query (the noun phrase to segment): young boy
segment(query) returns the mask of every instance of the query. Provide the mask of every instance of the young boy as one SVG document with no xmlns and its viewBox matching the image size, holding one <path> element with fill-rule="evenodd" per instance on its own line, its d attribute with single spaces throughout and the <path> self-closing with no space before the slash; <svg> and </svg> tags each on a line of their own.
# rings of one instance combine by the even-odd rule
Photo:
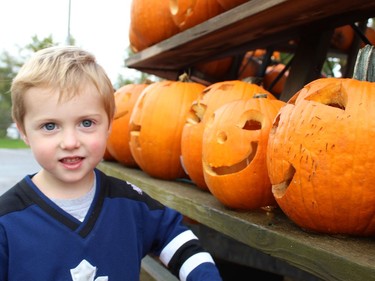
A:
<svg viewBox="0 0 375 281">
<path fill-rule="evenodd" d="M 102 160 L 115 109 L 113 88 L 105 72 L 96 62 L 92 55 L 76 47 L 51 47 L 37 52 L 21 69 L 12 84 L 13 117 L 25 142 L 29 145 L 35 158 L 42 168 L 35 175 L 28 175 L 0 198 L 0 281 L 13 280 L 26 281 L 105 281 L 139 281 L 141 259 L 149 253 L 159 256 L 162 263 L 181 280 L 195 281 L 200 280 L 222 280 L 211 256 L 202 249 L 196 236 L 182 224 L 182 215 L 160 204 L 134 185 L 106 175 L 94 167 Z"/>
</svg>

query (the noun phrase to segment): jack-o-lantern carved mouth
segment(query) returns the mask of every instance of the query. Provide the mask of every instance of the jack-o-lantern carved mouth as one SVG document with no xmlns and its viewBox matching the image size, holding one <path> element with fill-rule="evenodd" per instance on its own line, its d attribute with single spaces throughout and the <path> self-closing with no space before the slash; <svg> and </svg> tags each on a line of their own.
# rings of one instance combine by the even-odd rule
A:
<svg viewBox="0 0 375 281">
<path fill-rule="evenodd" d="M 272 191 L 274 195 L 276 198 L 280 198 L 283 197 L 287 190 L 290 184 L 291 183 L 296 172 L 296 170 L 293 166 L 293 165 L 289 163 L 289 167 L 286 169 L 284 177 L 285 180 L 282 182 L 278 184 L 272 185 Z"/>
<path fill-rule="evenodd" d="M 232 174 L 237 173 L 243 170 L 250 165 L 255 156 L 257 152 L 258 144 L 259 143 L 254 141 L 252 142 L 251 143 L 251 148 L 249 151 L 249 153 L 246 158 L 245 158 L 241 161 L 235 164 L 230 166 L 226 166 L 214 167 L 204 163 L 206 171 L 208 171 L 212 174 L 215 174 L 220 176 L 223 175 Z"/>
</svg>

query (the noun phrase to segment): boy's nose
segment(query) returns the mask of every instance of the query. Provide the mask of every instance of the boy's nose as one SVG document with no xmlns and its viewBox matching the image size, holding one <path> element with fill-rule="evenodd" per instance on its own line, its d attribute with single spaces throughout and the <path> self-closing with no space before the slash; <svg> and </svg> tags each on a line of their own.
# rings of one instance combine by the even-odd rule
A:
<svg viewBox="0 0 375 281">
<path fill-rule="evenodd" d="M 61 140 L 60 147 L 63 149 L 68 149 L 66 150 L 78 148 L 80 146 L 80 142 L 76 132 L 73 130 L 68 130 L 64 132 Z"/>
</svg>

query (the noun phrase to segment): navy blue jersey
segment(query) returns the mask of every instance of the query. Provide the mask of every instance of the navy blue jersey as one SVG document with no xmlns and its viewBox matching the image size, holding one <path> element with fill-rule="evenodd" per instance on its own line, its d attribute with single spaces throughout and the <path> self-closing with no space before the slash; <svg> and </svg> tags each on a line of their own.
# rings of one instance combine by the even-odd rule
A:
<svg viewBox="0 0 375 281">
<path fill-rule="evenodd" d="M 124 181 L 106 175 L 99 170 L 95 170 L 97 183 L 95 196 L 83 223 L 60 208 L 42 193 L 33 183 L 29 175 L 0 197 L 0 281 L 68 281 L 100 281 L 139 281 L 141 259 L 148 254 L 157 255 L 169 270 L 181 280 L 208 280 L 213 281 L 221 279 L 210 255 L 201 247 L 197 238 L 182 222 L 181 214 L 163 205 L 150 197 L 139 188 Z"/>
</svg>

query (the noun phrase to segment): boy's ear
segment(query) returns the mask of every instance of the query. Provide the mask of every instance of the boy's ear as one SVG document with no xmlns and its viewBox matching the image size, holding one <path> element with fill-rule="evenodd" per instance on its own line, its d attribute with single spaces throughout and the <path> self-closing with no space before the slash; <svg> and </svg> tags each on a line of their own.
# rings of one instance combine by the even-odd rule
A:
<svg viewBox="0 0 375 281">
<path fill-rule="evenodd" d="M 17 123 L 16 124 L 16 125 L 22 139 L 25 143 L 25 144 L 29 146 L 29 142 L 26 134 L 23 128 Z"/>
</svg>

